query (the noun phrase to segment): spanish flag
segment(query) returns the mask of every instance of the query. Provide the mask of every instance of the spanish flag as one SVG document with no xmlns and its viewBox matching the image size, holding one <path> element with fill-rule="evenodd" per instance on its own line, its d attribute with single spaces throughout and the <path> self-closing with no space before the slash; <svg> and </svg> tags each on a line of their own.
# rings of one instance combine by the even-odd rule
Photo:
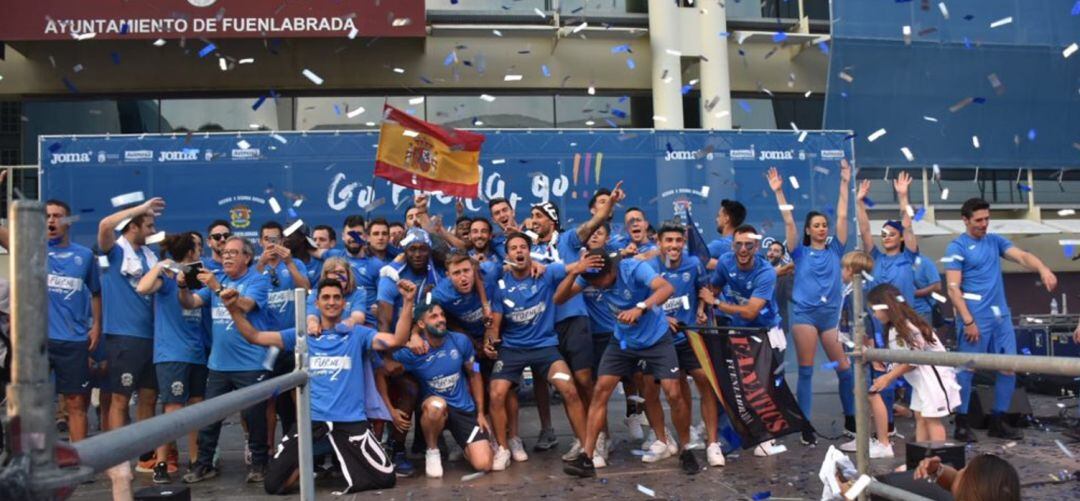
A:
<svg viewBox="0 0 1080 501">
<path fill-rule="evenodd" d="M 452 129 L 446 129 L 418 119 L 389 105 L 385 105 L 376 160 L 375 175 L 402 186 L 428 191 L 439 191 L 447 195 L 469 198 L 478 198 L 480 181 L 479 162 L 480 149 L 486 137 L 482 134 Z"/>
</svg>

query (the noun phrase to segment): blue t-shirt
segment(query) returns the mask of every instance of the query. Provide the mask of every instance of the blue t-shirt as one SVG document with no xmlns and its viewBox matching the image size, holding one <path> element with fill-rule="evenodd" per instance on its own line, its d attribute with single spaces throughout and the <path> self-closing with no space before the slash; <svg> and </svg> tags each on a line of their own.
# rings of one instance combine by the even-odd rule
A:
<svg viewBox="0 0 1080 501">
<path fill-rule="evenodd" d="M 465 412 L 472 412 L 477 409 L 469 390 L 469 381 L 463 369 L 467 363 L 470 368 L 475 360 L 475 351 L 472 343 L 466 335 L 452 331 L 447 333 L 443 343 L 437 348 L 432 346 L 425 355 L 417 355 L 408 349 L 399 349 L 393 354 L 394 359 L 401 363 L 406 371 L 411 372 L 421 383 L 423 397 L 438 396 L 444 398 L 450 407 Z"/>
<path fill-rule="evenodd" d="M 732 326 L 773 328 L 779 325 L 781 319 L 778 306 L 775 300 L 776 271 L 766 258 L 759 255 L 754 256 L 753 267 L 749 270 L 743 270 L 738 267 L 736 253 L 730 252 L 719 257 L 710 284 L 726 290 L 726 299 L 735 304 L 744 305 L 752 298 L 760 298 L 766 301 L 755 320 L 747 320 L 738 315 L 731 316 Z"/>
<path fill-rule="evenodd" d="M 482 305 L 479 295 L 475 290 L 471 290 L 464 294 L 459 292 L 454 286 L 452 280 L 442 280 L 432 292 L 432 301 L 442 307 L 449 320 L 462 329 L 465 333 L 474 338 L 482 338 L 485 330 L 485 319 Z M 495 295 L 494 288 L 485 280 L 485 292 L 490 301 Z"/>
<path fill-rule="evenodd" d="M 870 251 L 875 263 L 872 272 L 875 285 L 886 283 L 891 284 L 899 290 L 908 304 L 913 306 L 915 297 L 914 261 L 919 257 L 919 253 L 911 252 L 905 247 L 897 254 L 890 256 L 881 251 L 876 246 Z"/>
<path fill-rule="evenodd" d="M 935 263 L 931 260 L 920 255 L 916 257 L 913 264 L 914 276 L 914 285 L 916 290 L 924 288 L 936 283 L 941 283 L 941 278 Z M 917 297 L 912 304 L 913 307 L 919 314 L 927 317 L 932 314 L 933 306 L 935 300 L 929 295 L 924 297 Z"/>
<path fill-rule="evenodd" d="M 345 297 L 345 304 L 342 310 L 342 317 L 346 318 L 355 312 L 361 312 L 367 316 L 371 315 L 365 310 L 366 298 L 366 292 L 362 289 L 358 288 L 350 294 Z M 318 295 L 317 289 L 313 289 L 307 296 L 306 310 L 308 315 L 321 316 L 316 304 L 316 300 Z"/>
<path fill-rule="evenodd" d="M 375 310 L 371 308 L 378 296 L 378 288 L 380 280 L 380 270 L 390 262 L 374 256 L 370 256 L 360 259 L 350 258 L 349 261 L 353 268 L 356 279 L 357 286 L 365 291 L 365 304 L 363 305 L 367 320 L 366 323 L 370 326 L 374 326 L 376 322 Z"/>
<path fill-rule="evenodd" d="M 598 301 L 600 291 L 592 286 L 586 286 L 582 292 L 581 297 L 590 320 L 590 329 L 593 334 L 610 333 L 614 332 L 615 316 L 607 306 Z M 579 260 L 585 246 L 578 236 L 575 230 L 564 234 L 559 243 L 559 249 L 560 255 L 568 265 Z M 609 252 L 615 252 L 619 251 L 609 242 L 604 249 Z"/>
<path fill-rule="evenodd" d="M 608 307 L 615 317 L 619 312 L 636 307 L 637 303 L 645 301 L 652 293 L 651 282 L 660 275 L 644 261 L 632 258 L 619 261 L 616 281 L 610 288 L 601 290 L 597 299 Z M 648 348 L 656 344 L 668 330 L 669 326 L 661 309 L 655 306 L 646 310 L 633 326 L 615 321 L 614 336 L 625 348 L 637 350 Z M 581 277 L 577 277 L 577 284 L 586 288 L 589 284 Z"/>
<path fill-rule="evenodd" d="M 267 330 L 279 330 L 295 326 L 295 292 L 296 284 L 285 262 L 280 262 L 274 267 L 265 267 L 262 273 L 270 283 L 266 309 L 267 325 Z M 307 267 L 298 260 L 293 261 L 301 275 L 307 276 Z M 277 279 L 277 286 L 273 285 L 275 275 Z"/>
<path fill-rule="evenodd" d="M 212 325 L 212 346 L 207 367 L 218 372 L 262 371 L 267 349 L 265 347 L 251 344 L 236 330 L 231 316 L 218 295 L 211 292 L 207 286 L 194 293 L 202 299 L 203 303 L 211 305 Z M 224 274 L 218 279 L 223 287 L 237 289 L 241 296 L 252 299 L 255 303 L 255 308 L 247 314 L 247 318 L 257 330 L 267 330 L 266 308 L 270 286 L 270 281 L 266 276 L 259 273 L 253 268 L 249 268 L 240 278 L 234 279 Z"/>
<path fill-rule="evenodd" d="M 205 269 L 215 272 L 223 272 L 223 264 L 213 259 L 212 255 L 206 255 L 200 258 Z"/>
<path fill-rule="evenodd" d="M 553 298 L 555 290 L 566 275 L 565 265 L 558 263 L 551 263 L 540 277 L 533 278 L 530 271 L 524 278 L 519 280 L 511 273 L 504 273 L 497 279 L 498 284 L 492 306 L 493 311 L 503 313 L 502 330 L 502 345 L 510 348 L 538 348 L 558 345 L 558 337 L 554 329 L 555 317 Z"/>
<path fill-rule="evenodd" d="M 52 340 L 67 341 L 87 341 L 88 333 L 93 324 L 91 300 L 93 295 L 101 294 L 96 260 L 89 248 L 71 242 L 66 248 L 55 245 L 48 245 L 48 295 L 49 299 L 48 314 L 48 338 Z"/>
<path fill-rule="evenodd" d="M 418 273 L 414 272 L 411 267 L 406 264 L 393 264 L 400 279 L 408 280 L 417 286 L 416 303 L 425 300 L 425 295 L 441 281 L 438 273 L 430 265 L 427 270 Z M 398 290 L 397 283 L 388 277 L 380 277 L 378 285 L 376 301 L 393 305 L 393 310 L 390 327 L 393 328 L 396 324 L 402 303 L 402 298 Z"/>
<path fill-rule="evenodd" d="M 303 263 L 307 271 L 307 277 L 312 288 L 316 287 L 321 278 L 322 270 L 322 261 L 312 257 L 307 263 Z M 301 262 L 298 259 L 297 262 Z"/>
<path fill-rule="evenodd" d="M 847 246 L 842 244 L 834 237 L 828 237 L 824 250 L 799 245 L 791 254 L 795 267 L 792 297 L 794 306 L 806 309 L 814 309 L 822 307 L 830 307 L 839 309 L 842 305 L 841 260 Z"/>
<path fill-rule="evenodd" d="M 332 330 L 325 330 L 318 336 L 307 336 L 312 416 L 312 421 L 354 422 L 367 420 L 366 405 L 366 385 L 362 361 L 373 353 L 372 344 L 377 331 L 365 326 L 355 326 L 351 332 L 342 334 Z M 285 351 L 295 351 L 296 329 L 287 329 L 280 332 Z"/>
<path fill-rule="evenodd" d="M 178 300 L 178 285 L 175 279 L 161 275 L 162 285 L 154 295 L 154 363 L 169 362 L 182 362 L 203 365 L 207 364 L 208 336 L 205 328 L 204 315 L 209 311 L 204 308 L 184 309 Z"/>
<path fill-rule="evenodd" d="M 946 261 L 945 270 L 962 270 L 961 290 L 966 294 L 975 294 L 982 297 L 978 299 L 965 299 L 968 308 L 976 321 L 993 321 L 998 318 L 1009 319 L 1011 314 L 1007 303 L 1002 276 L 1000 259 L 1013 245 L 1008 239 L 996 234 L 988 233 L 983 239 L 975 239 L 966 233 L 960 235 L 947 246 L 943 260 Z M 995 316 L 995 307 L 998 311 Z"/>
<path fill-rule="evenodd" d="M 661 306 L 666 316 L 673 317 L 680 322 L 687 325 L 696 325 L 696 315 L 698 304 L 698 290 L 707 283 L 707 273 L 704 266 L 697 257 L 684 255 L 677 266 L 669 268 L 666 257 L 660 256 L 646 261 L 649 265 L 674 287 L 675 291 L 667 301 Z M 680 344 L 686 341 L 685 334 L 680 331 L 675 334 L 675 344 Z"/>
<path fill-rule="evenodd" d="M 142 276 L 126 276 L 121 271 L 124 253 L 120 246 L 116 243 L 107 254 L 109 267 L 103 271 L 101 279 L 104 333 L 148 339 L 152 339 L 154 331 L 151 296 L 137 294 L 136 288 Z M 135 252 L 142 265 L 143 273 L 151 269 L 141 249 Z"/>
<path fill-rule="evenodd" d="M 721 236 L 718 238 L 713 240 L 707 244 L 707 247 L 711 258 L 717 259 L 723 255 L 732 252 L 733 236 Z"/>
<path fill-rule="evenodd" d="M 534 244 L 530 253 L 533 259 L 546 266 L 555 263 L 571 264 L 577 261 L 580 256 L 581 243 L 576 231 L 572 230 L 558 234 L 557 242 Z M 555 321 L 558 322 L 568 318 L 589 315 L 583 298 L 577 294 L 565 303 L 555 307 Z"/>
</svg>

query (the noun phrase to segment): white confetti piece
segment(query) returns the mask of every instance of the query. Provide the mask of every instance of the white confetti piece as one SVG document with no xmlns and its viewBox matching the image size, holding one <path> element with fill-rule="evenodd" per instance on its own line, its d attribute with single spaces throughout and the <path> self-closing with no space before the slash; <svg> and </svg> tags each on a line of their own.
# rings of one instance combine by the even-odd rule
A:
<svg viewBox="0 0 1080 501">
<path fill-rule="evenodd" d="M 790 204 L 783 204 L 778 207 L 780 211 L 792 211 L 794 210 L 794 206 Z"/>
<path fill-rule="evenodd" d="M 227 62 L 225 58 L 219 57 L 219 67 L 221 71 L 227 71 L 228 67 Z"/>
<path fill-rule="evenodd" d="M 386 265 L 379 270 L 380 277 L 384 277 L 396 283 L 400 280 L 399 275 L 397 271 L 394 267 L 390 265 Z"/>
<path fill-rule="evenodd" d="M 1060 216 L 1070 216 L 1075 214 L 1075 210 L 1071 209 L 1062 209 L 1056 213 Z"/>
<path fill-rule="evenodd" d="M 425 99 L 423 96 L 409 99 L 408 103 L 411 105 L 418 105 L 423 103 Z"/>
<path fill-rule="evenodd" d="M 268 203 L 274 214 L 277 214 L 281 212 L 281 208 L 278 201 L 273 197 L 268 198 Z"/>
<path fill-rule="evenodd" d="M 914 218 L 915 214 L 915 211 L 911 205 L 906 205 L 905 207 L 905 211 L 908 216 Z"/>
<path fill-rule="evenodd" d="M 145 243 L 148 245 L 152 245 L 157 244 L 161 242 L 165 239 L 166 234 L 164 231 L 160 231 L 150 236 L 145 239 Z"/>
<path fill-rule="evenodd" d="M 707 198 L 710 192 L 710 186 L 706 185 L 705 185 L 700 189 L 701 195 L 702 197 L 706 197 Z"/>
<path fill-rule="evenodd" d="M 401 27 L 410 25 L 412 23 L 411 18 L 397 18 L 392 21 L 392 27 Z"/>
<path fill-rule="evenodd" d="M 1055 439 L 1055 442 L 1060 449 L 1061 449 L 1064 454 L 1070 458 L 1074 458 L 1074 454 L 1059 440 Z"/>
<path fill-rule="evenodd" d="M 553 375 L 551 378 L 555 380 L 568 381 L 571 379 L 570 375 L 562 372 L 558 372 Z"/>
<path fill-rule="evenodd" d="M 279 134 L 274 133 L 270 135 L 271 138 L 283 144 L 287 144 L 287 142 L 286 138 Z"/>
<path fill-rule="evenodd" d="M 97 261 L 100 268 L 105 269 L 109 268 L 109 261 L 107 256 L 103 255 L 97 257 Z"/>
<path fill-rule="evenodd" d="M 96 32 L 88 32 L 86 33 L 72 33 L 72 37 L 76 40 L 81 41 L 92 39 L 96 37 Z"/>
<path fill-rule="evenodd" d="M 1062 54 L 1064 58 L 1068 58 L 1076 52 L 1080 47 L 1077 43 L 1074 42 L 1063 50 Z"/>
<path fill-rule="evenodd" d="M 992 305 L 991 308 L 992 312 L 995 317 L 1000 319 L 1002 314 L 1000 307 L 996 306 L 997 305 Z"/>
<path fill-rule="evenodd" d="M 923 119 L 929 122 L 937 123 L 939 121 L 936 117 L 928 116 L 923 116 Z"/>
<path fill-rule="evenodd" d="M 665 116 L 655 115 L 652 117 L 655 122 L 667 122 L 668 120 Z"/>
<path fill-rule="evenodd" d="M 982 297 L 980 294 L 966 292 L 964 293 L 963 294 L 963 298 L 967 300 L 976 301 L 981 301 Z"/>
<path fill-rule="evenodd" d="M 813 169 L 814 171 L 824 175 L 828 175 L 831 171 L 829 169 L 822 166 L 814 166 Z"/>
<path fill-rule="evenodd" d="M 250 149 L 251 145 L 245 140 L 241 140 L 236 143 L 239 148 L 245 150 Z"/>
<path fill-rule="evenodd" d="M 866 488 L 870 484 L 872 480 L 870 476 L 863 474 L 848 490 L 844 495 L 845 498 L 849 500 L 853 500 L 859 497 L 859 496 Z"/>
<path fill-rule="evenodd" d="M 582 22 L 581 24 L 576 26 L 571 30 L 571 34 L 575 34 L 578 33 L 588 27 L 588 23 L 586 22 Z"/>
<path fill-rule="evenodd" d="M 887 133 L 886 129 L 882 128 L 876 131 L 868 136 L 867 137 L 868 142 L 873 142 L 883 136 Z"/>
<path fill-rule="evenodd" d="M 509 299 L 504 299 L 503 301 L 506 306 L 510 308 L 514 308 L 515 307 L 515 303 Z"/>
<path fill-rule="evenodd" d="M 486 474 L 483 470 L 469 474 L 463 475 L 461 478 L 461 482 L 468 482 L 482 477 Z"/>
<path fill-rule="evenodd" d="M 666 49 L 665 52 L 666 54 L 677 57 L 681 57 L 682 55 L 681 51 L 676 50 L 672 49 Z"/>
<path fill-rule="evenodd" d="M 944 2 L 939 2 L 938 5 L 939 10 L 944 19 L 948 20 L 949 18 L 949 12 L 947 6 Z"/>
<path fill-rule="evenodd" d="M 910 45 L 911 41 L 911 36 L 912 32 L 911 30 L 911 26 L 905 24 L 902 28 L 902 34 L 905 45 Z"/>
<path fill-rule="evenodd" d="M 804 95 L 805 98 L 809 98 L 812 94 L 812 91 L 810 90 L 808 90 Z"/>
<path fill-rule="evenodd" d="M 906 159 L 910 162 L 914 162 L 914 157 L 912 153 L 908 147 L 901 147 L 901 152 Z"/>
<path fill-rule="evenodd" d="M 531 241 L 536 242 L 538 238 L 538 235 L 534 232 L 530 230 L 526 230 L 524 233 Z"/>
<path fill-rule="evenodd" d="M 284 230 L 283 234 L 286 238 L 302 227 L 303 223 L 302 219 L 298 219 L 288 227 Z"/>
<path fill-rule="evenodd" d="M 935 300 L 941 303 L 946 303 L 947 301 L 946 297 L 936 292 L 932 292 L 931 297 Z"/>
<path fill-rule="evenodd" d="M 111 203 L 113 207 L 117 207 L 130 204 L 143 202 L 145 199 L 145 194 L 141 191 L 137 191 L 115 196 L 111 198 Z"/>
<path fill-rule="evenodd" d="M 403 130 L 403 135 L 407 137 L 418 137 L 419 133 L 415 131 L 409 130 Z"/>
<path fill-rule="evenodd" d="M 872 310 L 875 311 L 879 311 L 888 310 L 889 308 L 887 304 L 876 304 L 871 306 Z"/>
<path fill-rule="evenodd" d="M 318 246 L 316 242 L 312 237 L 308 236 L 305 237 L 310 247 L 314 248 L 318 248 Z"/>
<path fill-rule="evenodd" d="M 493 102 L 497 99 L 495 98 L 497 97 L 486 94 L 481 94 L 480 99 L 488 103 Z"/>
<path fill-rule="evenodd" d="M 346 114 L 348 118 L 354 118 L 364 113 L 365 112 L 365 108 L 363 107 L 359 107 L 355 109 L 350 111 Z"/>
<path fill-rule="evenodd" d="M 393 72 L 399 74 L 403 74 L 405 73 L 405 69 L 398 67 L 396 67 L 392 69 Z"/>
<path fill-rule="evenodd" d="M 681 302 L 684 310 L 689 310 L 690 308 L 690 302 L 688 297 L 686 296 L 682 296 L 681 298 Z"/>
<path fill-rule="evenodd" d="M 128 217 L 120 221 L 117 225 L 115 229 L 115 231 L 119 232 L 124 230 L 129 223 L 130 223 L 132 218 Z"/>
<path fill-rule="evenodd" d="M 324 81 L 323 79 L 309 69 L 303 69 L 302 74 L 312 82 L 317 85 L 322 85 Z"/>
<path fill-rule="evenodd" d="M 359 34 L 359 30 L 357 28 L 353 27 L 347 35 L 347 38 L 351 40 L 355 39 L 358 35 Z"/>
<path fill-rule="evenodd" d="M 796 177 L 794 176 L 790 176 L 789 179 L 790 184 L 792 185 L 793 189 L 798 190 L 800 187 L 799 183 Z"/>
<path fill-rule="evenodd" d="M 637 490 L 642 493 L 646 495 L 651 497 L 655 497 L 655 491 L 640 484 L 637 484 Z"/>
<path fill-rule="evenodd" d="M 498 283 L 500 290 L 505 290 L 506 286 L 504 280 L 500 279 L 499 281 L 498 279 Z"/>
<path fill-rule="evenodd" d="M 161 47 L 167 44 L 166 40 L 158 38 L 154 43 L 153 41 L 153 45 L 157 47 Z"/>
<path fill-rule="evenodd" d="M 980 147 L 980 143 L 979 139 L 977 135 L 973 135 L 972 138 L 972 143 L 974 148 L 979 149 Z"/>
<path fill-rule="evenodd" d="M 804 142 L 808 135 L 808 131 L 801 131 L 799 134 L 798 138 L 798 142 L 802 143 L 803 142 Z"/>
<path fill-rule="evenodd" d="M 851 75 L 847 73 L 842 71 L 843 72 L 840 72 L 838 76 L 843 80 L 849 83 L 852 83 L 854 79 Z"/>
<path fill-rule="evenodd" d="M 944 188 L 941 193 L 941 199 L 943 200 L 947 200 L 949 196 L 949 188 Z"/>
<path fill-rule="evenodd" d="M 873 275 L 864 270 L 860 272 L 864 279 L 871 282 L 875 280 L 873 276 Z"/>
<path fill-rule="evenodd" d="M 590 95 L 595 95 L 595 86 L 591 85 L 590 85 L 587 90 L 587 93 Z"/>
<path fill-rule="evenodd" d="M 495 165 L 499 165 L 507 163 L 505 162 L 507 161 L 503 158 L 498 158 L 500 159 L 492 159 L 491 164 Z"/>
<path fill-rule="evenodd" d="M 546 14 L 538 8 L 534 8 L 534 13 L 536 13 L 539 17 L 544 18 L 546 18 Z"/>
<path fill-rule="evenodd" d="M 1013 17 L 1009 16 L 1011 17 L 1006 17 L 993 22 L 990 24 L 990 28 L 996 28 L 1010 24 L 1013 22 Z"/>
<path fill-rule="evenodd" d="M 522 75 L 514 74 L 508 74 L 504 76 L 504 81 L 518 81 L 522 80 L 523 76 Z"/>
</svg>

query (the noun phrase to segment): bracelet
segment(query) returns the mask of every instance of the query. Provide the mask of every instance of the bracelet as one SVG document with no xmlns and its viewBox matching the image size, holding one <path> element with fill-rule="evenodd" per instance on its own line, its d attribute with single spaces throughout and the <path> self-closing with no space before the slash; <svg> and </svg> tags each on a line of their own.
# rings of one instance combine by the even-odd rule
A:
<svg viewBox="0 0 1080 501">
<path fill-rule="evenodd" d="M 964 324 L 962 325 L 966 326 L 964 327 L 972 325 L 976 322 L 973 320 L 969 322 L 964 322 Z"/>
<path fill-rule="evenodd" d="M 226 288 L 222 285 L 221 285 L 214 291 L 215 295 L 220 295 L 225 289 Z"/>
</svg>

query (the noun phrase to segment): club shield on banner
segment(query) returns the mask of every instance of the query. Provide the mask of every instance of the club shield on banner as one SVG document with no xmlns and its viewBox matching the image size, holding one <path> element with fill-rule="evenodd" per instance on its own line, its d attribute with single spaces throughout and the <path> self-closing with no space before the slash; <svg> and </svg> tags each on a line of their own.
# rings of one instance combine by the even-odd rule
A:
<svg viewBox="0 0 1080 501">
<path fill-rule="evenodd" d="M 706 373 L 709 382 L 729 416 L 733 427 L 743 440 L 743 447 L 747 449 L 765 441 L 801 431 L 809 425 L 784 379 L 773 374 L 779 366 L 764 330 L 757 334 L 744 330 L 723 330 L 712 333 L 685 331 L 696 355 Z"/>
</svg>

